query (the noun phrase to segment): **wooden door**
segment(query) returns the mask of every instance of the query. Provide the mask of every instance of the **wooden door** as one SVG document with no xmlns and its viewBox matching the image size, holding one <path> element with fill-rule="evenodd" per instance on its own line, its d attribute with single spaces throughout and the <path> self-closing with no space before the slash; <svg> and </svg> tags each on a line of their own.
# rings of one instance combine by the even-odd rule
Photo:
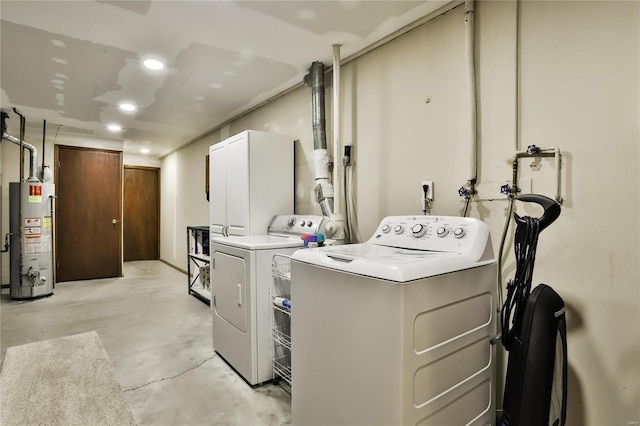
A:
<svg viewBox="0 0 640 426">
<path fill-rule="evenodd" d="M 57 196 L 56 206 L 57 214 L 55 223 L 56 271 L 57 281 L 67 281 L 122 276 L 122 237 L 121 222 L 122 200 L 122 152 L 117 152 L 55 145 L 55 180 Z"/>
<path fill-rule="evenodd" d="M 145 260 L 159 260 L 159 254 L 160 214 L 159 169 L 155 168 L 124 166 L 124 195 L 123 228 L 124 261 Z"/>
</svg>

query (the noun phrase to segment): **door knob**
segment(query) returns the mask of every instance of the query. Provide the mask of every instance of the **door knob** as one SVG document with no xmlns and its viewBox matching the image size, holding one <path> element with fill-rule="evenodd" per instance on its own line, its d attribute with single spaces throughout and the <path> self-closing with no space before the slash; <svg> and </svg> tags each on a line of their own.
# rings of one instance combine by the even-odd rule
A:
<svg viewBox="0 0 640 426">
<path fill-rule="evenodd" d="M 115 224 L 113 225 L 117 224 L 118 220 L 114 218 L 113 220 L 112 218 L 112 224 Z"/>
</svg>

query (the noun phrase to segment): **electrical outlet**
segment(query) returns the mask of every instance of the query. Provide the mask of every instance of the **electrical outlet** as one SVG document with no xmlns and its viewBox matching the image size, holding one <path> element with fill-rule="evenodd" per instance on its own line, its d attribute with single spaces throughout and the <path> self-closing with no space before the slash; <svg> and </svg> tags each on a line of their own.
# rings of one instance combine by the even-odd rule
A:
<svg viewBox="0 0 640 426">
<path fill-rule="evenodd" d="M 433 202 L 434 198 L 434 184 L 432 180 L 425 180 L 421 182 L 421 199 L 427 199 Z"/>
</svg>

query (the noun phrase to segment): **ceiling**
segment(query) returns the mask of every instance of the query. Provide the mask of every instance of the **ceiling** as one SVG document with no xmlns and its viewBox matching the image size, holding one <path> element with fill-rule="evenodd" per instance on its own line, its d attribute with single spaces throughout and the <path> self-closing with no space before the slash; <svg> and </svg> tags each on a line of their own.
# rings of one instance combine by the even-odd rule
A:
<svg viewBox="0 0 640 426">
<path fill-rule="evenodd" d="M 27 118 L 26 141 L 41 147 L 43 123 L 46 119 L 46 142 L 86 145 L 119 143 L 126 154 L 140 155 L 140 148 L 148 148 L 150 156 L 161 157 L 243 112 L 300 83 L 313 61 L 320 60 L 328 67 L 332 62 L 332 44 L 342 44 L 341 57 L 346 58 L 440 7 L 449 1 L 369 1 L 178 1 L 154 0 L 132 1 L 19 1 L 1 0 L 0 5 L 1 60 L 0 64 L 1 108 L 10 112 L 14 107 Z M 150 57 L 163 60 L 167 66 L 161 71 L 145 70 L 140 61 Z M 19 137 L 19 118 L 11 111 L 7 131 Z M 138 106 L 137 111 L 126 113 L 119 110 L 118 103 L 129 100 Z M 123 129 L 113 133 L 105 127 L 111 123 L 118 123 Z"/>
</svg>

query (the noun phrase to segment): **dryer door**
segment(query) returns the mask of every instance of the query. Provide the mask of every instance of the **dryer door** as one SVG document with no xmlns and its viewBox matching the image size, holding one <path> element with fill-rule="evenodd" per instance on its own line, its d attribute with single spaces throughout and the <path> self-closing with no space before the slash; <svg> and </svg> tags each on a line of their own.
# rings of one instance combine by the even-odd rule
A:
<svg viewBox="0 0 640 426">
<path fill-rule="evenodd" d="M 243 333 L 247 331 L 247 287 L 248 283 L 247 276 L 247 266 L 244 258 L 217 251 L 215 254 L 215 304 L 214 308 L 217 314 Z"/>
</svg>

